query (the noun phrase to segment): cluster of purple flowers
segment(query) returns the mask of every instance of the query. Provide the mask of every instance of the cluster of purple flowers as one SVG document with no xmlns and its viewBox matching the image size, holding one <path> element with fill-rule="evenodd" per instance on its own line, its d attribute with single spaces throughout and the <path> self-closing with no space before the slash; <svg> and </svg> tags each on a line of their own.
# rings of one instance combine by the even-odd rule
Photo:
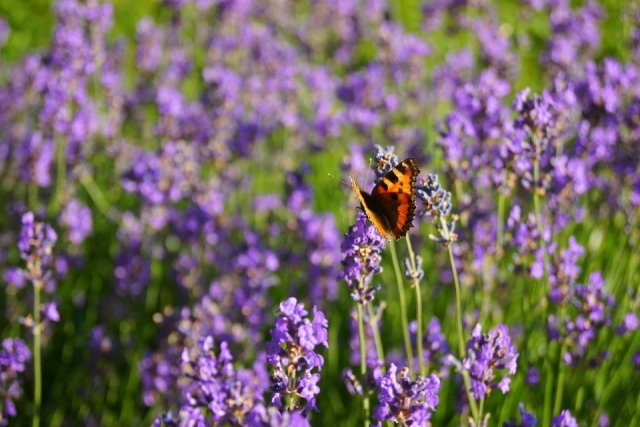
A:
<svg viewBox="0 0 640 427">
<path fill-rule="evenodd" d="M 518 354 L 515 347 L 511 342 L 507 327 L 503 325 L 499 325 L 483 335 L 479 323 L 473 330 L 471 338 L 467 344 L 467 355 L 463 361 L 463 369 L 469 371 L 472 383 L 471 388 L 475 398 L 480 399 L 489 394 L 494 389 L 498 387 L 505 395 L 508 391 L 512 379 L 508 376 L 516 374 Z M 496 376 L 496 370 L 509 370 L 498 382 Z"/>
<path fill-rule="evenodd" d="M 418 376 L 415 380 L 411 379 L 408 368 L 403 368 L 399 370 L 393 362 L 389 367 L 387 373 L 383 375 L 379 383 L 378 396 L 381 403 L 375 409 L 373 416 L 378 422 L 375 426 L 382 426 L 383 421 L 389 421 L 403 425 L 426 425 L 439 402 L 438 395 L 441 383 L 438 377 L 432 374 L 425 378 Z"/>
<path fill-rule="evenodd" d="M 7 338 L 2 341 L 2 348 L 0 348 L 0 425 L 8 425 L 8 417 L 15 417 L 17 413 L 14 400 L 20 398 L 23 391 L 21 386 L 22 382 L 20 376 L 25 371 L 26 363 L 31 360 L 31 353 L 25 344 L 21 339 L 13 339 Z"/>
<path fill-rule="evenodd" d="M 352 292 L 351 297 L 361 305 L 373 300 L 375 291 L 380 287 L 371 285 L 372 276 L 382 272 L 381 261 L 381 253 L 385 245 L 385 240 L 373 226 L 367 224 L 368 219 L 364 212 L 359 212 L 356 217 L 356 222 L 349 228 L 341 245 L 343 257 L 342 263 L 343 269 L 338 278 L 346 282 Z"/>
<path fill-rule="evenodd" d="M 272 341 L 267 342 L 267 362 L 274 366 L 269 379 L 269 390 L 275 394 L 272 400 L 278 407 L 290 411 L 295 410 L 301 410 L 303 414 L 307 414 L 312 410 L 319 410 L 316 406 L 316 395 L 321 391 L 317 385 L 320 379 L 319 372 L 324 363 L 323 357 L 314 351 L 317 346 L 322 345 L 328 347 L 328 335 L 327 331 L 328 323 L 323 313 L 314 306 L 313 321 L 307 318 L 308 313 L 304 308 L 303 304 L 297 302 L 296 298 L 290 298 L 280 304 L 275 322 L 275 328 L 271 330 Z M 299 397 L 304 399 L 304 403 L 299 401 Z"/>
</svg>

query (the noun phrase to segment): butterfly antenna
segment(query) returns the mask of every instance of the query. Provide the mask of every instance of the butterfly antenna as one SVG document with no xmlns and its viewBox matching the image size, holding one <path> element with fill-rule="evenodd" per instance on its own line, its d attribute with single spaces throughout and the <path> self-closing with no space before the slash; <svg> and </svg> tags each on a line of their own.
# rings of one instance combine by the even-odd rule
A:
<svg viewBox="0 0 640 427">
<path fill-rule="evenodd" d="M 372 168 L 372 158 L 369 158 L 369 166 L 367 169 L 367 173 L 365 179 L 365 186 L 362 188 L 368 189 L 368 185 L 367 186 L 368 180 L 368 176 Z M 368 191 L 370 190 L 366 190 Z"/>
<path fill-rule="evenodd" d="M 328 176 L 338 181 L 348 187 L 351 185 L 345 181 L 346 180 L 335 178 L 332 174 L 328 174 Z"/>
</svg>

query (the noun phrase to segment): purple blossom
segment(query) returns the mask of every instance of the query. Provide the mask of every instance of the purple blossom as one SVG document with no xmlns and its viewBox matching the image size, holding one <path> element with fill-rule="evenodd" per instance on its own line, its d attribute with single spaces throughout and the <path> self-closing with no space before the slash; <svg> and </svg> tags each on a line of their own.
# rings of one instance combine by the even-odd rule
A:
<svg viewBox="0 0 640 427">
<path fill-rule="evenodd" d="M 317 345 L 328 347 L 327 321 L 323 313 L 314 306 L 314 319 L 310 321 L 302 303 L 298 303 L 295 298 L 290 298 L 280 304 L 275 322 L 275 328 L 271 330 L 272 340 L 267 343 L 267 361 L 274 366 L 270 379 L 270 389 L 274 394 L 272 401 L 282 409 L 281 397 L 302 398 L 306 403 L 302 412 L 306 414 L 313 409 L 318 410 L 315 403 L 316 396 L 321 391 L 317 385 L 321 375 L 313 370 L 319 371 L 324 363 L 323 357 L 313 351 Z"/>
<path fill-rule="evenodd" d="M 631 358 L 631 361 L 636 370 L 640 370 L 640 350 L 634 353 Z"/>
<path fill-rule="evenodd" d="M 425 378 L 418 376 L 415 380 L 411 380 L 408 367 L 403 368 L 398 372 L 396 365 L 392 363 L 387 372 L 381 378 L 378 389 L 378 396 L 380 403 L 374 410 L 373 418 L 378 421 L 377 426 L 382 426 L 382 421 L 389 421 L 406 425 L 426 425 L 439 402 L 438 394 L 440 390 L 440 381 L 438 377 L 432 374 Z"/>
<path fill-rule="evenodd" d="M 595 339 L 598 332 L 605 326 L 611 325 L 611 311 L 615 300 L 604 288 L 605 282 L 599 272 L 590 273 L 588 284 L 584 285 L 579 284 L 575 285 L 575 292 L 572 301 L 577 310 L 577 314 L 574 318 L 567 316 L 564 322 L 565 338 L 570 348 L 563 356 L 565 363 L 575 365 L 579 363 L 586 352 L 588 344 Z M 591 365 L 599 365 L 602 358 L 608 358 L 607 353 L 597 356 L 591 361 Z"/>
<path fill-rule="evenodd" d="M 527 384 L 530 386 L 535 386 L 539 384 L 540 382 L 540 371 L 536 368 L 532 366 L 530 366 L 527 372 L 526 379 Z"/>
<path fill-rule="evenodd" d="M 537 419 L 530 413 L 525 410 L 524 403 L 520 402 L 519 405 L 519 410 L 521 419 L 521 423 L 517 423 L 513 418 L 508 422 L 504 422 L 502 427 L 537 427 L 538 423 Z"/>
<path fill-rule="evenodd" d="M 260 380 L 254 371 L 242 369 L 236 370 L 233 365 L 233 359 L 226 342 L 222 342 L 219 347 L 219 351 L 214 351 L 213 337 L 209 336 L 199 340 L 197 347 L 191 348 L 185 347 L 182 354 L 181 370 L 189 383 L 182 389 L 183 399 L 183 404 L 181 408 L 181 423 L 220 423 L 243 424 L 245 420 L 261 400 L 263 391 Z M 200 408 L 207 408 L 207 415 L 203 413 Z"/>
<path fill-rule="evenodd" d="M 20 339 L 15 339 L 7 338 L 2 341 L 2 347 L 0 350 L 0 395 L 4 397 L 0 402 L 0 424 L 8 418 L 17 416 L 14 400 L 19 398 L 22 394 L 21 380 L 18 375 L 25 371 L 25 364 L 31 360 L 31 353 L 25 343 Z"/>
<path fill-rule="evenodd" d="M 343 270 L 338 276 L 338 280 L 345 280 L 352 291 L 351 295 L 354 300 L 362 304 L 373 299 L 373 295 L 377 288 L 369 285 L 373 275 L 378 274 L 382 271 L 381 262 L 381 253 L 384 248 L 385 240 L 377 231 L 373 225 L 367 225 L 367 217 L 365 213 L 359 211 L 356 216 L 356 221 L 345 235 L 341 247 L 343 258 L 342 262 Z"/>
<path fill-rule="evenodd" d="M 504 395 L 508 391 L 511 380 L 508 376 L 516 374 L 518 354 L 514 345 L 513 346 L 506 326 L 501 325 L 485 334 L 481 333 L 481 325 L 477 324 L 473 331 L 471 339 L 467 342 L 467 356 L 463 361 L 463 368 L 469 371 L 471 378 L 473 395 L 477 399 L 481 399 L 490 393 L 493 388 L 500 388 Z M 496 370 L 508 369 L 508 371 L 500 381 L 496 383 Z"/>
<path fill-rule="evenodd" d="M 550 426 L 553 427 L 578 427 L 578 424 L 575 418 L 572 417 L 569 410 L 563 410 L 560 414 L 552 419 Z"/>
<path fill-rule="evenodd" d="M 623 335 L 632 332 L 636 331 L 640 325 L 640 320 L 639 322 L 638 316 L 635 312 L 631 312 L 626 314 L 624 318 L 622 323 L 616 328 L 616 334 Z"/>
<path fill-rule="evenodd" d="M 445 218 L 450 212 L 452 207 L 451 200 L 451 193 L 443 189 L 439 183 L 438 176 L 434 174 L 428 174 L 426 178 L 422 177 L 418 182 L 416 186 L 416 191 L 417 199 L 422 202 L 418 210 L 423 216 L 429 216 L 435 218 Z"/>
<path fill-rule="evenodd" d="M 137 47 L 136 58 L 136 64 L 142 70 L 146 72 L 151 72 L 156 71 L 160 64 L 162 57 L 162 50 L 163 34 L 160 28 L 156 27 L 150 18 L 144 18 L 138 22 L 136 30 Z"/>
<path fill-rule="evenodd" d="M 48 280 L 53 260 L 52 254 L 54 245 L 57 239 L 57 235 L 51 226 L 47 224 L 35 221 L 33 212 L 27 212 L 22 217 L 22 228 L 19 235 L 18 247 L 20 251 L 22 259 L 26 260 L 26 276 L 32 283 L 41 282 L 41 285 Z"/>
<path fill-rule="evenodd" d="M 64 207 L 61 213 L 60 219 L 61 225 L 68 227 L 68 237 L 71 243 L 78 245 L 82 243 L 89 234 L 91 233 L 93 224 L 92 223 L 91 210 L 85 205 L 76 199 L 71 199 Z"/>
</svg>

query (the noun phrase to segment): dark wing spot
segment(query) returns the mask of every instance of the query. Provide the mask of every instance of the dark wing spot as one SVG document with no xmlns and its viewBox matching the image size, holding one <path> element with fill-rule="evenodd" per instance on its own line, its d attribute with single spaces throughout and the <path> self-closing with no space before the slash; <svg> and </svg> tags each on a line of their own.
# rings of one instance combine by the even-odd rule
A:
<svg viewBox="0 0 640 427">
<path fill-rule="evenodd" d="M 393 194 L 392 192 L 391 197 L 394 201 L 397 201 L 398 199 L 398 194 L 394 193 Z"/>
<path fill-rule="evenodd" d="M 392 171 L 388 173 L 385 177 L 385 179 L 387 179 L 393 183 L 394 184 L 398 182 L 399 181 L 399 177 L 393 169 Z"/>
<path fill-rule="evenodd" d="M 380 186 L 386 191 L 388 190 L 388 186 L 384 180 L 382 180 L 377 184 Z"/>
<path fill-rule="evenodd" d="M 401 188 L 399 188 L 398 191 L 399 193 L 403 193 L 403 189 Z"/>
<path fill-rule="evenodd" d="M 403 163 L 398 164 L 394 169 L 399 171 L 401 175 L 405 175 L 407 168 L 407 167 L 405 164 L 406 161 L 401 162 Z"/>
</svg>

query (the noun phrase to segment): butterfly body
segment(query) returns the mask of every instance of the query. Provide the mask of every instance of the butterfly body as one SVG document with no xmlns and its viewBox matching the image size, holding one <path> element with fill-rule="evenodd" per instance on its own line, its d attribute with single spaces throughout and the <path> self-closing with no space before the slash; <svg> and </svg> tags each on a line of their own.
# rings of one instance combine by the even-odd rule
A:
<svg viewBox="0 0 640 427">
<path fill-rule="evenodd" d="M 416 209 L 416 190 L 415 186 L 417 177 L 420 171 L 414 159 L 409 157 L 401 162 L 384 176 L 373 189 L 370 194 L 360 189 L 353 178 L 350 178 L 352 186 L 361 203 L 363 209 L 369 219 L 383 237 L 389 240 L 392 238 L 397 240 L 405 236 L 412 225 Z"/>
</svg>

